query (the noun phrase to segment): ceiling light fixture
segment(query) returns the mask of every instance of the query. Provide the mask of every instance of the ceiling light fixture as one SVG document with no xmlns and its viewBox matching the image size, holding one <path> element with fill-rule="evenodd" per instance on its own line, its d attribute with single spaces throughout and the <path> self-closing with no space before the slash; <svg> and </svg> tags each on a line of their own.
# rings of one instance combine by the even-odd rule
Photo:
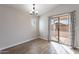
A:
<svg viewBox="0 0 79 59">
<path fill-rule="evenodd" d="M 31 15 L 35 15 L 38 16 L 38 11 L 36 9 L 35 4 L 33 4 L 33 7 L 31 12 L 30 13 Z"/>
</svg>

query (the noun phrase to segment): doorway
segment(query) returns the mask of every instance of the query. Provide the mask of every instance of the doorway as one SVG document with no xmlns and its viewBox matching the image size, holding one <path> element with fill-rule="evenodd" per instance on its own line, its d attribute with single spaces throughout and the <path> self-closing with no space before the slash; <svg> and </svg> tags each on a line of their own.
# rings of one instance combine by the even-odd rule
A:
<svg viewBox="0 0 79 59">
<path fill-rule="evenodd" d="M 72 44 L 72 26 L 71 21 L 72 23 L 71 19 L 71 15 L 69 14 L 60 14 L 62 15 L 52 16 L 50 19 L 50 41 L 52 41 L 63 44 L 71 46 Z"/>
</svg>

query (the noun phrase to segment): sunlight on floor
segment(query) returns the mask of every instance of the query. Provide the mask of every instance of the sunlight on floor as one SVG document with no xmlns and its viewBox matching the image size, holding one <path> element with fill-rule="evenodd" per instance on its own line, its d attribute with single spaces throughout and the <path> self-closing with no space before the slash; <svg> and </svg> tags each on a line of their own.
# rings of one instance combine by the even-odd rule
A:
<svg viewBox="0 0 79 59">
<path fill-rule="evenodd" d="M 75 53 L 70 46 L 62 45 L 63 48 L 70 54 L 74 54 Z"/>
<path fill-rule="evenodd" d="M 57 54 L 74 54 L 74 51 L 68 46 L 67 46 L 60 44 L 53 42 L 49 42 L 53 45 L 51 46 L 54 46 L 55 50 L 56 50 Z"/>
</svg>

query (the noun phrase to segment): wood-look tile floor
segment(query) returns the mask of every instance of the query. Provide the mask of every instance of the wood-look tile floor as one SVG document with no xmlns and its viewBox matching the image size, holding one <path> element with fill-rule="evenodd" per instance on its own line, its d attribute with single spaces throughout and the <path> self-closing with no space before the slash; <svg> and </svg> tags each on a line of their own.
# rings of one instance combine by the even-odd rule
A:
<svg viewBox="0 0 79 59">
<path fill-rule="evenodd" d="M 24 43 L 13 47 L 2 50 L 3 51 L 2 54 L 79 54 L 79 50 L 75 50 L 70 48 L 67 46 L 65 46 L 61 44 L 56 43 L 51 41 L 51 42 L 46 41 L 48 40 L 40 39 L 37 39 L 27 42 Z"/>
<path fill-rule="evenodd" d="M 40 39 L 37 39 L 30 41 L 16 46 L 14 47 L 9 48 L 2 51 L 7 51 L 9 52 L 3 54 L 55 54 L 56 52 L 53 46 L 50 46 L 50 43 L 46 40 Z"/>
</svg>

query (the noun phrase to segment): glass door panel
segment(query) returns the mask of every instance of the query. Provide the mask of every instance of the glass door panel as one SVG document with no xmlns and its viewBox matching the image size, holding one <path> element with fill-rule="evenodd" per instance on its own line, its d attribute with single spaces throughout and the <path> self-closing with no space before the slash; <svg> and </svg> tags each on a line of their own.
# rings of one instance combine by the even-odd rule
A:
<svg viewBox="0 0 79 59">
<path fill-rule="evenodd" d="M 53 18 L 52 20 L 51 18 L 50 29 L 50 33 L 51 37 L 50 35 L 52 41 L 54 41 L 58 42 L 58 18 Z"/>
<path fill-rule="evenodd" d="M 60 16 L 59 19 L 59 43 L 62 43 L 67 45 L 71 45 L 71 40 L 70 35 L 71 37 L 70 32 L 71 32 L 70 29 L 70 22 L 71 22 L 69 18 L 69 15 L 64 15 L 66 16 Z"/>
</svg>

